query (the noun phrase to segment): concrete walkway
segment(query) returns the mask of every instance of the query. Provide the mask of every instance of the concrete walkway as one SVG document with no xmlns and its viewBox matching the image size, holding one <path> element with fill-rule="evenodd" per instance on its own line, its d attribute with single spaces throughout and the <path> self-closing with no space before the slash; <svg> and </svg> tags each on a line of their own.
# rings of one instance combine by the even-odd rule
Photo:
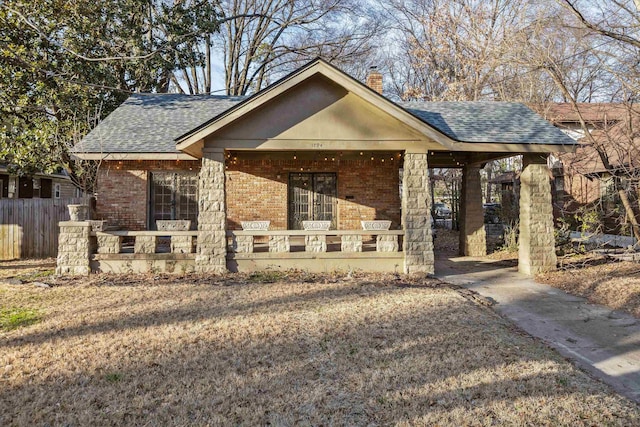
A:
<svg viewBox="0 0 640 427">
<path fill-rule="evenodd" d="M 531 278 L 519 274 L 516 267 L 505 267 L 505 263 L 466 257 L 442 257 L 436 260 L 436 276 L 444 281 L 462 286 L 494 301 L 494 309 L 511 320 L 526 332 L 543 340 L 577 365 L 611 386 L 621 394 L 640 404 L 640 322 L 633 316 L 601 306 L 588 303 L 584 298 L 575 297 L 555 288 L 534 282 Z"/>
</svg>

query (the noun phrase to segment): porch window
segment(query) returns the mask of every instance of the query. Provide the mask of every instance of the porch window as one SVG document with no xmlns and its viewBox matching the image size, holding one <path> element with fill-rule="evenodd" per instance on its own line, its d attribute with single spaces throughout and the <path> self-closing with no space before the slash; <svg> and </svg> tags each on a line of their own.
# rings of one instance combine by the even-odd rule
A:
<svg viewBox="0 0 640 427">
<path fill-rule="evenodd" d="M 151 185 L 150 194 L 150 229 L 156 229 L 156 220 L 191 220 L 191 226 L 194 230 L 197 225 L 197 202 L 198 174 L 193 172 L 175 172 L 152 172 L 150 181 Z"/>
</svg>

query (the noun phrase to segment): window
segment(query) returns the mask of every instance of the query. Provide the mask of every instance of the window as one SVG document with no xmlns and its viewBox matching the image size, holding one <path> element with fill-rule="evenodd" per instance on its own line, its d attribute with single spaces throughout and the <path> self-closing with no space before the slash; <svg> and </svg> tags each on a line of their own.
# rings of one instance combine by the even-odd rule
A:
<svg viewBox="0 0 640 427">
<path fill-rule="evenodd" d="M 613 200 L 616 194 L 615 178 L 611 176 L 606 176 L 601 178 L 600 183 L 600 198 L 604 200 Z"/>
<path fill-rule="evenodd" d="M 54 183 L 54 198 L 59 199 L 61 196 L 61 185 L 60 183 L 56 183 L 55 185 Z"/>
<path fill-rule="evenodd" d="M 157 220 L 191 220 L 191 226 L 195 229 L 197 222 L 197 202 L 198 174 L 191 172 L 154 172 L 151 174 L 150 209 L 150 228 L 155 229 Z"/>
<path fill-rule="evenodd" d="M 43 198 L 51 198 L 52 196 L 52 179 L 43 178 L 41 179 L 40 180 L 40 197 Z"/>
</svg>

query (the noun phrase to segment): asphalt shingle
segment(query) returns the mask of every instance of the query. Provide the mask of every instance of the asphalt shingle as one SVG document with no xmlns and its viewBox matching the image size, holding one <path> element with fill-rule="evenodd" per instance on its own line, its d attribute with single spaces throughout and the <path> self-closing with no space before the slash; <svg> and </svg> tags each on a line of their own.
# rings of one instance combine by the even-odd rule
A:
<svg viewBox="0 0 640 427">
<path fill-rule="evenodd" d="M 228 110 L 247 98 L 221 96 L 166 94 L 134 94 L 96 127 L 75 147 L 74 152 L 97 153 L 177 153 L 175 139 Z M 399 102 L 399 106 L 418 118 L 456 141 L 473 143 L 540 144 L 574 144 L 570 138 L 523 104 L 504 102 Z"/>
<path fill-rule="evenodd" d="M 573 140 L 522 103 L 481 101 L 475 102 L 461 102 L 401 102 L 397 104 L 412 114 L 456 141 L 474 143 L 539 144 L 559 145 L 564 144 L 574 144 Z"/>
<path fill-rule="evenodd" d="M 243 100 L 243 97 L 237 97 L 202 95 L 162 94 L 135 94 L 130 97 L 96 127 L 74 148 L 74 152 L 98 153 L 102 152 L 131 153 L 177 153 L 175 139 L 183 134 L 222 113 Z"/>
</svg>

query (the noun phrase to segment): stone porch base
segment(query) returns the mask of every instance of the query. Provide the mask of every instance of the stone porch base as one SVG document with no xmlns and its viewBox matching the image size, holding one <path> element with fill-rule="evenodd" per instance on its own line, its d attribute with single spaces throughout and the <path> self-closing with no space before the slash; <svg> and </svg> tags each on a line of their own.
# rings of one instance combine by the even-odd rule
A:
<svg viewBox="0 0 640 427">
<path fill-rule="evenodd" d="M 276 253 L 227 254 L 227 269 L 232 272 L 251 272 L 265 270 L 287 270 L 294 269 L 317 273 L 328 273 L 328 272 L 357 270 L 365 272 L 381 272 L 402 273 L 404 266 L 404 254 L 400 252 L 393 253 L 361 252 L 346 253 L 336 252 L 293 252 L 285 255 Z"/>
<path fill-rule="evenodd" d="M 325 253 L 299 252 L 282 254 L 265 252 L 249 254 L 228 254 L 226 263 L 228 271 L 247 273 L 264 270 L 287 270 L 294 269 L 317 273 L 324 273 L 338 271 L 360 270 L 366 272 L 381 272 L 402 273 L 404 265 L 404 254 L 400 252 L 396 253 L 389 252 L 385 253 L 368 252 L 352 253 L 329 252 Z M 132 254 L 94 254 L 90 261 L 91 271 L 103 273 L 169 273 L 178 274 L 191 273 L 195 271 L 195 254 L 175 254 L 167 253 L 145 254 Z"/>
</svg>

